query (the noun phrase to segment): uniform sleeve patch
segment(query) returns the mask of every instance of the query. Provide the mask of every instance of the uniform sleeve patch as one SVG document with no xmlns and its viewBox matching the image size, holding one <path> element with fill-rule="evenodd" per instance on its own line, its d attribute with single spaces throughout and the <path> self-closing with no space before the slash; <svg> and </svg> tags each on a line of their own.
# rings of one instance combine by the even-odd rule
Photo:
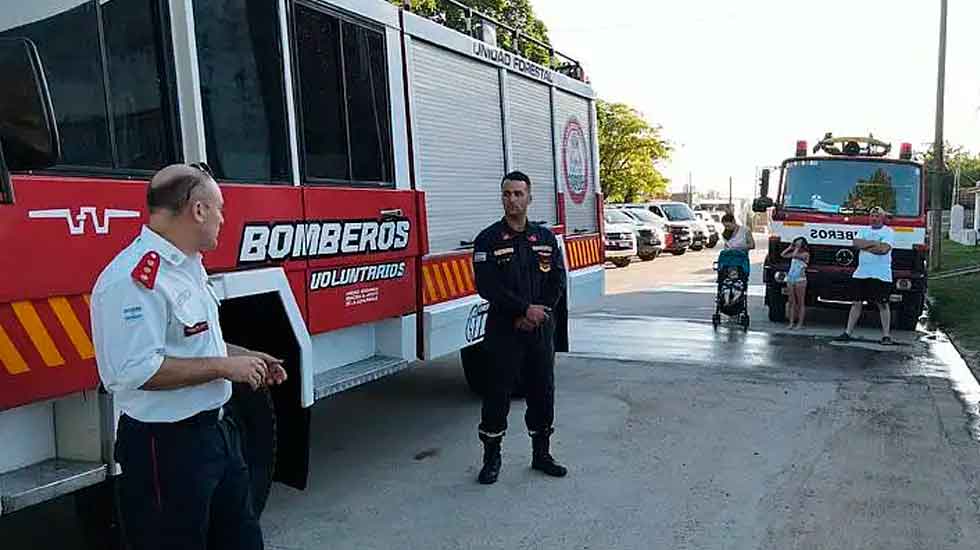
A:
<svg viewBox="0 0 980 550">
<path fill-rule="evenodd" d="M 474 263 L 478 263 L 485 262 L 487 258 L 487 253 L 485 252 L 476 252 L 473 257 L 473 261 Z"/>
<path fill-rule="evenodd" d="M 514 253 L 514 248 L 512 247 L 509 247 L 505 248 L 501 248 L 493 251 L 494 256 L 501 256 Z"/>
</svg>

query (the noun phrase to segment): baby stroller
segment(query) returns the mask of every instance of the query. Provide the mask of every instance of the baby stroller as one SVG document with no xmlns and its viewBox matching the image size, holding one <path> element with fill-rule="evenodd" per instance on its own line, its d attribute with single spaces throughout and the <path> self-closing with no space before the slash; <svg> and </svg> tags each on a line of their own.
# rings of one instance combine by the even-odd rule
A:
<svg viewBox="0 0 980 550">
<path fill-rule="evenodd" d="M 716 328 L 721 324 L 722 314 L 741 325 L 743 330 L 747 331 L 750 319 L 747 310 L 747 303 L 749 268 L 749 256 L 747 251 L 741 250 L 726 249 L 721 251 L 715 268 L 718 273 L 717 283 L 716 306 L 712 319 L 712 324 Z"/>
</svg>

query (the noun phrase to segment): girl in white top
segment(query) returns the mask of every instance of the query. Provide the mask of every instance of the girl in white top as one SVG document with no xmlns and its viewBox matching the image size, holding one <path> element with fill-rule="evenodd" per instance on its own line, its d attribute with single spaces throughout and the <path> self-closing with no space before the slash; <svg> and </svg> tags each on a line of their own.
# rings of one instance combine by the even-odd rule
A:
<svg viewBox="0 0 980 550">
<path fill-rule="evenodd" d="M 806 295 L 806 269 L 810 260 L 807 240 L 803 237 L 798 237 L 781 253 L 781 257 L 791 259 L 790 266 L 786 279 L 786 283 L 789 291 L 789 309 L 788 314 L 789 320 L 788 329 L 802 328 L 804 324 Z"/>
</svg>

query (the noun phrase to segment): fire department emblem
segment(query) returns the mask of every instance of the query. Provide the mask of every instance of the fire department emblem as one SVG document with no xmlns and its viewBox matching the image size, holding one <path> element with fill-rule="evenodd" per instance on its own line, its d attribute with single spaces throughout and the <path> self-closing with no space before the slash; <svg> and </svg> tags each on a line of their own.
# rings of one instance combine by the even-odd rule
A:
<svg viewBox="0 0 980 550">
<path fill-rule="evenodd" d="M 566 123 L 563 131 L 562 150 L 562 171 L 566 187 L 570 197 L 575 204 L 583 204 L 589 187 L 590 174 L 588 141 L 580 123 L 575 117 L 570 117 Z"/>
<path fill-rule="evenodd" d="M 835 259 L 838 264 L 845 267 L 850 266 L 854 262 L 855 256 L 852 250 L 844 248 L 838 251 L 835 256 Z"/>
</svg>

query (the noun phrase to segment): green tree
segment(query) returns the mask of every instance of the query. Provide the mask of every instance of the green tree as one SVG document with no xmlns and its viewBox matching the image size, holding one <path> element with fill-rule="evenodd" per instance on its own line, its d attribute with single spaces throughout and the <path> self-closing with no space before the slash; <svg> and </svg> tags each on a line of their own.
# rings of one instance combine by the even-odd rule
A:
<svg viewBox="0 0 980 550">
<path fill-rule="evenodd" d="M 656 168 L 657 163 L 668 159 L 672 150 L 668 141 L 661 136 L 662 128 L 648 123 L 638 111 L 623 103 L 610 103 L 598 99 L 597 104 L 598 131 L 600 162 L 600 179 L 605 196 L 611 202 L 634 202 L 665 195 L 669 181 Z"/>
<path fill-rule="evenodd" d="M 890 212 L 895 212 L 896 204 L 896 194 L 890 174 L 882 169 L 877 169 L 868 180 L 858 180 L 846 199 L 844 204 L 854 209 L 870 208 L 874 206 L 879 206 Z"/>
<path fill-rule="evenodd" d="M 535 16 L 530 0 L 457 0 L 462 4 L 488 15 L 528 36 L 546 44 L 550 44 L 546 25 Z M 410 0 L 410 9 L 413 13 L 436 20 L 442 24 L 465 33 L 470 29 L 476 29 L 480 22 L 478 17 L 474 16 L 473 20 L 469 22 L 467 12 L 443 0 Z M 519 51 L 523 56 L 539 63 L 546 64 L 548 60 L 548 50 L 527 41 L 521 41 L 515 49 L 512 36 L 503 29 L 498 29 L 498 43 L 505 48 Z M 392 4 L 404 6 L 405 0 L 389 0 Z"/>
<path fill-rule="evenodd" d="M 944 204 L 948 206 L 955 202 L 951 196 L 955 171 L 960 170 L 960 189 L 966 189 L 980 185 L 980 154 L 973 154 L 962 146 L 955 146 L 947 142 L 944 145 L 943 159 L 945 166 L 940 172 L 942 176 L 940 181 L 944 187 Z M 931 143 L 929 150 L 918 155 L 916 159 L 924 163 L 934 176 L 937 172 Z M 966 204 L 972 205 L 974 199 L 970 197 Z M 930 185 L 935 180 L 930 177 Z"/>
</svg>

